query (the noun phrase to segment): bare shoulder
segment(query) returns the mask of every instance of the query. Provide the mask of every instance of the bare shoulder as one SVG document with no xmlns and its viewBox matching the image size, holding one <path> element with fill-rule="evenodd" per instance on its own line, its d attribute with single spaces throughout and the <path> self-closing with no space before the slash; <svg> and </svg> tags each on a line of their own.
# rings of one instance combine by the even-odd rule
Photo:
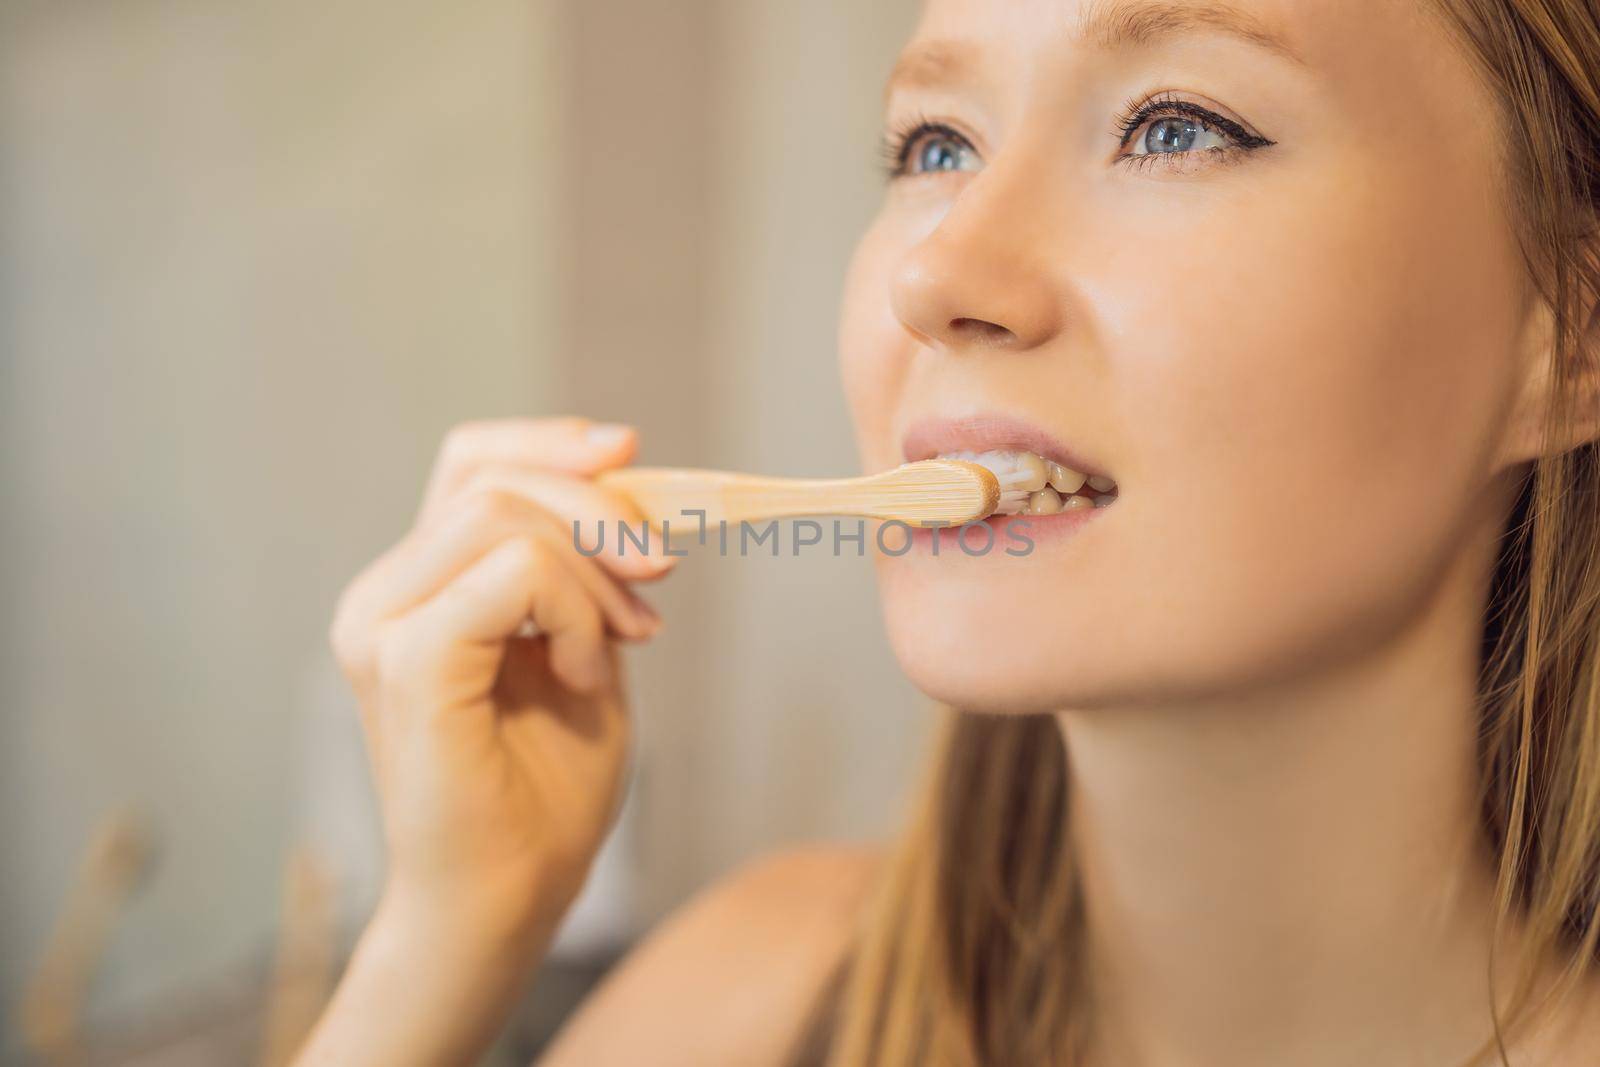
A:
<svg viewBox="0 0 1600 1067">
<path fill-rule="evenodd" d="M 749 861 L 703 889 L 651 931 L 602 981 L 564 1026 L 538 1067 L 608 1067 L 649 1063 L 660 1067 L 777 1064 L 798 1034 L 806 1013 L 834 964 L 841 958 L 879 865 L 882 850 L 872 846 L 821 844 L 784 848 Z"/>
</svg>

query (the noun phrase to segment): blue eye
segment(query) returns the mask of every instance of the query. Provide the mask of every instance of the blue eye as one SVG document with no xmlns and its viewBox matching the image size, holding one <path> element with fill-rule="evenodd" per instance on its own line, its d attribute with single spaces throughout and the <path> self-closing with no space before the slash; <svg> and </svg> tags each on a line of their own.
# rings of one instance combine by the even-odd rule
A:
<svg viewBox="0 0 1600 1067">
<path fill-rule="evenodd" d="M 1160 162 L 1178 164 L 1183 157 L 1234 158 L 1242 152 L 1270 145 L 1275 143 L 1251 132 L 1238 123 L 1211 110 L 1168 93 L 1139 106 L 1130 106 L 1124 117 L 1118 120 L 1114 134 L 1122 147 L 1130 149 L 1118 157 L 1118 161 L 1140 165 Z"/>
<path fill-rule="evenodd" d="M 1124 150 L 1115 161 L 1137 165 L 1167 163 L 1176 167 L 1202 159 L 1215 161 L 1230 160 L 1248 151 L 1276 143 L 1250 131 L 1236 121 L 1168 92 L 1142 102 L 1130 101 L 1112 133 Z M 906 177 L 979 170 L 983 163 L 971 140 L 950 125 L 914 116 L 885 136 L 882 147 L 887 175 L 891 180 Z"/>
<path fill-rule="evenodd" d="M 951 171 L 963 169 L 969 155 L 969 147 L 956 139 L 936 133 L 929 135 L 917 144 L 912 156 L 915 161 L 915 169 L 922 172 L 939 171 Z"/>
<path fill-rule="evenodd" d="M 886 138 L 884 145 L 885 160 L 891 178 L 913 175 L 976 170 L 980 162 L 973 146 L 963 135 L 948 126 L 919 120 Z"/>
<path fill-rule="evenodd" d="M 1190 118 L 1168 117 L 1151 123 L 1141 143 L 1146 152 L 1152 153 L 1193 151 L 1198 148 L 1227 147 L 1231 142 L 1216 131 L 1209 129 L 1202 123 Z"/>
</svg>

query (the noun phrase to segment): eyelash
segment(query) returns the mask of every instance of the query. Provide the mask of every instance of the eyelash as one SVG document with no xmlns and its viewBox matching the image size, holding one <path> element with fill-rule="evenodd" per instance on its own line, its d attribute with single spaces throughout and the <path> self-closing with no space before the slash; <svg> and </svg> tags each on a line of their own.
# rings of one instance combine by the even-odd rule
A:
<svg viewBox="0 0 1600 1067">
<path fill-rule="evenodd" d="M 1114 125 L 1113 137 L 1125 148 L 1136 132 L 1153 119 L 1177 116 L 1193 119 L 1208 129 L 1226 134 L 1234 143 L 1225 148 L 1211 148 L 1172 153 L 1121 154 L 1116 161 L 1133 167 L 1146 168 L 1152 165 L 1173 166 L 1188 157 L 1204 154 L 1231 160 L 1239 154 L 1276 143 L 1251 133 L 1235 122 L 1212 111 L 1167 92 L 1148 99 L 1130 98 Z M 971 141 L 949 125 L 915 114 L 899 124 L 885 136 L 881 149 L 887 178 L 891 180 L 909 175 L 908 166 L 911 149 L 922 135 L 937 134 L 953 139 L 972 149 Z"/>
<path fill-rule="evenodd" d="M 911 149 L 919 138 L 927 134 L 937 134 L 959 141 L 971 149 L 970 140 L 949 125 L 929 119 L 920 113 L 915 113 L 902 121 L 885 135 L 881 146 L 882 162 L 887 178 L 892 180 L 910 174 L 907 168 Z"/>
<path fill-rule="evenodd" d="M 1154 162 L 1169 166 L 1188 157 L 1204 154 L 1226 160 L 1236 159 L 1240 154 L 1276 143 L 1251 133 L 1239 124 L 1204 107 L 1182 99 L 1168 91 L 1142 102 L 1136 97 L 1125 102 L 1121 117 L 1116 121 L 1113 136 L 1121 147 L 1126 147 L 1136 132 L 1155 118 L 1180 117 L 1195 120 L 1204 128 L 1227 135 L 1233 143 L 1225 148 L 1211 148 L 1173 153 L 1123 154 L 1116 160 L 1135 167 L 1148 167 Z"/>
</svg>

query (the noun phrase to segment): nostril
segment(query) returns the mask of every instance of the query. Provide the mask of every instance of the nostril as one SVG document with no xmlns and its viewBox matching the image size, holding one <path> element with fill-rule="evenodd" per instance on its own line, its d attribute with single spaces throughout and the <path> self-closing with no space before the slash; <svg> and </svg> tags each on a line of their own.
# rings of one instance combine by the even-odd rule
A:
<svg viewBox="0 0 1600 1067">
<path fill-rule="evenodd" d="M 1016 335 L 1010 330 L 996 323 L 980 319 L 963 317 L 952 319 L 949 324 L 949 329 L 953 334 L 964 337 L 970 342 L 997 346 L 1009 344 L 1016 340 Z"/>
</svg>

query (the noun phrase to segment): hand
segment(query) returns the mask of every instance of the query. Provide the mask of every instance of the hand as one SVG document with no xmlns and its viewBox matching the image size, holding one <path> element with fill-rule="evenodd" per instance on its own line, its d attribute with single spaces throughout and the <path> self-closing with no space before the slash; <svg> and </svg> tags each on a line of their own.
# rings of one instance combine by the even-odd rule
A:
<svg viewBox="0 0 1600 1067">
<path fill-rule="evenodd" d="M 671 557 L 605 553 L 588 559 L 573 548 L 575 520 L 592 546 L 601 520 L 614 531 L 619 520 L 637 527 L 639 516 L 624 499 L 594 486 L 588 476 L 629 462 L 638 444 L 631 428 L 564 419 L 470 422 L 450 432 L 442 448 L 411 532 L 358 575 L 341 596 L 331 631 L 332 645 L 358 697 L 380 797 L 390 865 L 381 913 L 404 915 L 406 923 L 507 945 L 547 936 L 576 895 L 617 810 L 630 733 L 616 639 L 643 640 L 656 633 L 660 619 L 625 583 L 658 578 L 671 567 Z M 530 617 L 540 631 L 533 639 L 514 636 Z"/>
</svg>

